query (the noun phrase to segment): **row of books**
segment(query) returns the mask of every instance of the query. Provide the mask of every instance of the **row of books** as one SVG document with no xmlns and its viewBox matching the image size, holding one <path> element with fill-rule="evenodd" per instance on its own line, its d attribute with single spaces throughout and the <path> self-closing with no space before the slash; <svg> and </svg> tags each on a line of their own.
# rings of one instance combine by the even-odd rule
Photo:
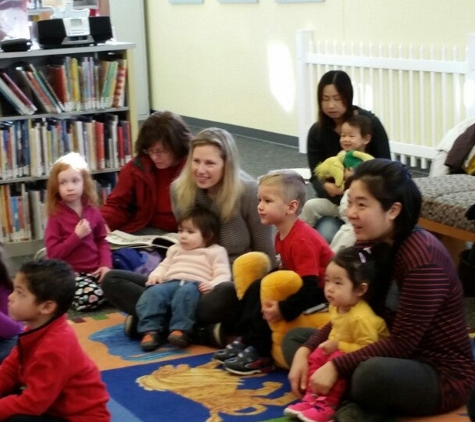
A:
<svg viewBox="0 0 475 422">
<path fill-rule="evenodd" d="M 132 146 L 130 122 L 126 120 L 119 120 L 119 116 L 109 113 L 79 116 L 74 119 L 45 118 L 29 120 L 6 121 L 0 122 L 0 180 L 11 180 L 23 177 L 38 177 L 47 176 L 52 165 L 59 157 L 74 150 L 84 156 L 89 165 L 91 171 L 96 171 L 119 168 L 132 158 Z"/>
<path fill-rule="evenodd" d="M 27 189 L 24 183 L 14 185 L 0 185 L 0 241 L 4 243 L 35 240 L 40 240 L 44 238 L 44 231 L 46 226 L 47 218 L 45 210 L 45 201 L 46 191 L 43 189 Z M 95 181 L 100 203 L 103 203 L 111 191 L 111 184 L 105 184 Z"/>
<path fill-rule="evenodd" d="M 110 57 L 105 60 L 98 60 L 91 56 L 80 57 L 62 56 L 58 57 L 54 56 L 44 69 L 37 69 L 34 64 L 21 62 L 0 71 L 0 93 L 18 114 L 29 116 L 38 111 L 44 113 L 54 114 L 66 112 L 87 111 L 123 107 L 125 103 L 125 96 L 127 65 L 126 59 Z"/>
</svg>

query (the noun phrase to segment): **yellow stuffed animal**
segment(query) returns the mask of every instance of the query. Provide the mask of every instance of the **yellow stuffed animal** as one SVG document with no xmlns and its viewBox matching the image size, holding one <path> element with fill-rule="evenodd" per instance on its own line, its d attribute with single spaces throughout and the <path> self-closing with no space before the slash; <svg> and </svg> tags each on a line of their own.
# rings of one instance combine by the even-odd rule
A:
<svg viewBox="0 0 475 422">
<path fill-rule="evenodd" d="M 345 167 L 355 168 L 359 163 L 375 158 L 369 154 L 355 150 L 347 151 L 342 150 L 335 156 L 330 157 L 315 167 L 314 173 L 318 179 L 323 180 L 333 178 L 336 186 L 343 189 L 344 183 L 344 171 Z"/>
<path fill-rule="evenodd" d="M 261 286 L 261 304 L 266 300 L 282 301 L 299 290 L 302 285 L 302 280 L 299 275 L 292 271 L 281 270 L 270 273 L 270 260 L 268 256 L 261 252 L 250 252 L 239 257 L 234 261 L 233 268 L 233 274 L 236 291 L 240 300 L 249 286 L 252 282 L 258 279 L 262 279 Z M 301 327 L 309 327 L 320 328 L 329 321 L 329 316 L 328 312 L 318 312 L 307 315 L 302 314 L 295 319 L 291 321 L 280 320 L 269 324 L 272 331 L 272 356 L 275 362 L 279 367 L 288 368 L 281 349 L 281 343 L 286 333 L 291 329 Z"/>
</svg>

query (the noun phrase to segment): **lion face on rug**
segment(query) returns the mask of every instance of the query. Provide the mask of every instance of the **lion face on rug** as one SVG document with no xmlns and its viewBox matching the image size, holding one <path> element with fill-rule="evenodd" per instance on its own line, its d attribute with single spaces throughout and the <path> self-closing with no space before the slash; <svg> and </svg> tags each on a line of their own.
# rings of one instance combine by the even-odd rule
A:
<svg viewBox="0 0 475 422">
<path fill-rule="evenodd" d="M 223 420 L 219 415 L 220 413 L 237 416 L 255 415 L 266 412 L 266 406 L 284 406 L 296 399 L 290 391 L 277 398 L 270 398 L 266 397 L 282 387 L 282 383 L 276 382 L 262 382 L 262 388 L 254 390 L 238 389 L 244 383 L 242 379 L 218 368 L 219 362 L 212 361 L 196 367 L 191 367 L 187 364 L 171 365 L 165 365 L 148 375 L 140 377 L 135 381 L 147 391 L 169 391 L 200 404 L 209 410 L 210 416 L 206 422 L 219 422 Z M 254 377 L 263 377 L 262 373 Z"/>
<path fill-rule="evenodd" d="M 262 279 L 261 288 L 261 304 L 266 300 L 281 301 L 298 291 L 302 285 L 302 280 L 299 275 L 292 271 L 281 270 L 269 273 L 270 267 L 270 260 L 268 256 L 261 252 L 251 252 L 240 256 L 233 262 L 233 276 L 237 294 L 239 299 L 242 298 L 246 290 L 252 282 L 258 279 Z M 295 319 L 291 321 L 280 320 L 269 324 L 272 331 L 272 356 L 276 364 L 283 368 L 288 368 L 281 349 L 281 343 L 286 333 L 293 328 L 306 327 L 320 328 L 329 321 L 329 317 L 328 312 L 318 312 L 308 315 L 301 314 Z"/>
</svg>

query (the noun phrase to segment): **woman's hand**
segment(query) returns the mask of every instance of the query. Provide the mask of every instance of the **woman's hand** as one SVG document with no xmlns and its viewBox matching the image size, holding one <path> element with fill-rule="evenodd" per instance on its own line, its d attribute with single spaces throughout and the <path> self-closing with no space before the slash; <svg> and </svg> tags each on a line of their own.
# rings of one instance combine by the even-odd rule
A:
<svg viewBox="0 0 475 422">
<path fill-rule="evenodd" d="M 94 274 L 94 275 L 99 276 L 98 281 L 98 283 L 101 283 L 105 275 L 109 270 L 110 272 L 110 269 L 111 268 L 103 266 L 105 267 L 99 267 Z"/>
<path fill-rule="evenodd" d="M 328 195 L 332 197 L 343 195 L 344 191 L 344 190 L 340 188 L 334 183 L 329 182 L 325 182 L 323 185 L 324 188 Z"/>
<path fill-rule="evenodd" d="M 282 315 L 277 301 L 269 300 L 264 300 L 262 306 L 262 310 L 263 317 L 268 323 L 275 322 L 276 322 L 282 319 Z"/>
<path fill-rule="evenodd" d="M 310 354 L 310 350 L 306 347 L 300 347 L 295 354 L 292 363 L 288 376 L 289 381 L 291 386 L 291 390 L 294 395 L 301 398 L 307 387 L 308 367 L 308 357 Z"/>
<path fill-rule="evenodd" d="M 326 395 L 334 385 L 338 378 L 338 373 L 332 361 L 329 361 L 319 368 L 314 373 L 310 378 L 310 387 L 313 393 L 318 394 Z"/>
<path fill-rule="evenodd" d="M 321 348 L 326 355 L 329 355 L 333 353 L 338 350 L 338 343 L 337 341 L 328 339 L 320 344 L 318 347 Z"/>
</svg>

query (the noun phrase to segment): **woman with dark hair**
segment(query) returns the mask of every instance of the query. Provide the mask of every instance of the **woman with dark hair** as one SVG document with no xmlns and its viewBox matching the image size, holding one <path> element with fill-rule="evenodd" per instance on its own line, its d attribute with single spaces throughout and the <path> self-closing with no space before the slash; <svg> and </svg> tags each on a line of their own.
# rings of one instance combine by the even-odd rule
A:
<svg viewBox="0 0 475 422">
<path fill-rule="evenodd" d="M 186 161 L 192 134 L 181 117 L 169 111 L 158 111 L 147 118 L 141 127 L 135 146 L 136 156 L 121 169 L 117 184 L 100 210 L 110 230 L 119 230 L 130 233 L 137 234 L 176 232 L 177 228 L 177 222 L 172 210 L 170 195 L 170 186 L 173 181 L 180 173 Z"/>
<path fill-rule="evenodd" d="M 314 173 L 315 167 L 330 157 L 336 156 L 341 149 L 340 141 L 341 125 L 351 116 L 357 114 L 365 116 L 371 120 L 372 132 L 371 142 L 367 145 L 365 152 L 376 158 L 390 158 L 390 153 L 388 137 L 384 128 L 379 119 L 371 112 L 353 105 L 353 89 L 350 77 L 342 70 L 331 70 L 323 75 L 317 88 L 318 120 L 309 130 L 307 142 L 307 152 L 308 162 L 311 174 L 311 182 L 319 198 L 326 198 L 338 205 L 343 194 L 343 190 L 330 181 L 320 182 Z M 316 227 L 325 239 L 330 243 L 338 228 L 343 224 L 342 220 L 332 217 L 323 217 L 318 223 Z"/>
<path fill-rule="evenodd" d="M 316 371 L 311 378 L 312 391 L 317 394 L 328 392 L 339 377 L 351 378 L 349 395 L 352 402 L 337 411 L 335 421 L 362 421 L 373 420 L 369 412 L 417 416 L 443 413 L 465 404 L 469 393 L 475 384 L 475 367 L 465 321 L 462 287 L 452 260 L 446 249 L 431 233 L 416 227 L 421 207 L 421 195 L 406 168 L 400 163 L 382 159 L 375 159 L 362 163 L 357 167 L 349 189 L 348 217 L 354 228 L 358 246 L 370 246 L 382 242 L 391 246 L 393 259 L 390 266 L 392 282 L 384 303 L 385 309 L 384 317 L 391 332 L 390 336 L 359 350 L 331 360 Z M 283 343 L 284 354 L 291 367 L 289 378 L 294 393 L 298 395 L 305 386 L 308 370 L 307 357 L 328 333 L 321 330 L 302 343 L 305 333 L 295 331 L 288 334 Z M 294 352 L 299 342 L 301 346 Z"/>
</svg>

